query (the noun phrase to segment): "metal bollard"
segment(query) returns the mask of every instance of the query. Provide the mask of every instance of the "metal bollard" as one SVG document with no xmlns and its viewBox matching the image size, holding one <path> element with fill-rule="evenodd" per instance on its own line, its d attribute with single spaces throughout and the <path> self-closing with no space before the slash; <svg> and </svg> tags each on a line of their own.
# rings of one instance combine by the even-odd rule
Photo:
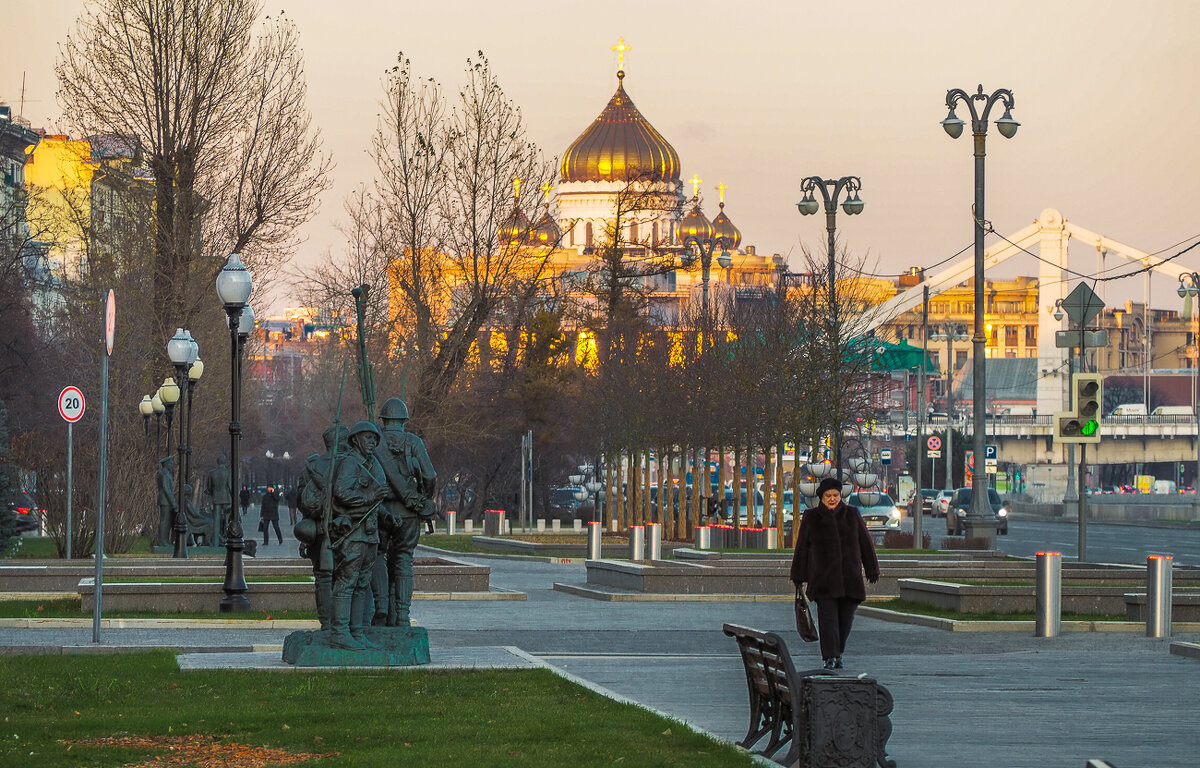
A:
<svg viewBox="0 0 1200 768">
<path fill-rule="evenodd" d="M 588 522 L 587 558 L 590 560 L 598 560 L 602 559 L 602 537 L 603 527 L 600 522 Z"/>
<path fill-rule="evenodd" d="M 646 526 L 646 560 L 661 560 L 662 527 L 661 523 L 648 523 Z"/>
<path fill-rule="evenodd" d="M 629 549 L 629 559 L 632 561 L 639 561 L 644 559 L 645 551 L 645 531 L 643 526 L 633 525 L 628 529 Z"/>
<path fill-rule="evenodd" d="M 502 536 L 505 532 L 505 510 L 485 510 L 484 515 L 484 536 Z"/>
<path fill-rule="evenodd" d="M 778 538 L 778 529 L 775 527 L 769 527 L 766 531 L 766 549 L 771 550 L 779 549 Z"/>
<path fill-rule="evenodd" d="M 536 531 L 539 533 L 545 533 L 545 522 L 546 522 L 544 518 L 539 518 L 536 522 Z"/>
<path fill-rule="evenodd" d="M 448 535 L 455 535 L 456 531 L 456 522 L 457 512 L 449 509 L 446 513 L 446 531 Z"/>
<path fill-rule="evenodd" d="M 1165 638 L 1171 636 L 1172 614 L 1172 556 L 1151 555 L 1147 559 L 1146 637 Z"/>
<path fill-rule="evenodd" d="M 1061 630 L 1061 552 L 1037 552 L 1036 557 L 1035 632 L 1035 637 L 1057 637 Z"/>
<path fill-rule="evenodd" d="M 695 545 L 696 549 L 703 550 L 711 549 L 711 529 L 707 526 L 697 526 L 695 529 Z"/>
<path fill-rule="evenodd" d="M 469 534 L 473 534 L 473 528 L 474 524 L 472 520 L 468 518 L 464 520 L 464 533 Z"/>
</svg>

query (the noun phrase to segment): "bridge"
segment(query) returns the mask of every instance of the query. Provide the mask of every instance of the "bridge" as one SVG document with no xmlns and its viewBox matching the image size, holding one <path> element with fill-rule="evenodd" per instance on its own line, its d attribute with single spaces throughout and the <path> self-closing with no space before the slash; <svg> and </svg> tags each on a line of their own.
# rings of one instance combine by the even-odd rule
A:
<svg viewBox="0 0 1200 768">
<path fill-rule="evenodd" d="M 1089 464 L 1123 464 L 1169 462 L 1196 462 L 1197 422 L 1195 416 L 1123 416 L 1102 418 L 1102 438 L 1100 443 L 1088 446 L 1087 459 Z M 997 445 L 999 462 L 1027 465 L 1061 465 L 1065 463 L 1065 446 L 1054 446 L 1051 415 L 1040 416 L 996 416 L 988 419 L 987 434 L 989 444 Z M 925 425 L 926 435 L 944 432 L 947 424 L 943 422 Z M 893 440 L 903 440 L 904 426 L 892 425 Z M 956 422 L 955 428 L 970 433 L 970 426 Z M 915 434 L 915 428 L 909 426 L 909 435 Z M 969 444 L 955 449 L 970 449 Z"/>
</svg>

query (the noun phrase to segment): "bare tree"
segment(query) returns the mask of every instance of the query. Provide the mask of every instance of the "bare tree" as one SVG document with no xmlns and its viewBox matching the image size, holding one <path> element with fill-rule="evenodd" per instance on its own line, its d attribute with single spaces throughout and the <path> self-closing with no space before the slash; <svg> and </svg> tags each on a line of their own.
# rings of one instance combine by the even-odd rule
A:
<svg viewBox="0 0 1200 768">
<path fill-rule="evenodd" d="M 318 158 L 319 140 L 310 127 L 304 92 L 302 64 L 294 27 L 282 17 L 266 18 L 264 33 L 252 43 L 252 32 L 262 6 L 255 0 L 93 0 L 79 21 L 77 31 L 62 44 L 57 69 L 61 100 L 70 124 L 83 135 L 102 134 L 132 143 L 143 151 L 154 182 L 153 332 L 161 336 L 181 317 L 185 323 L 196 309 L 187 289 L 193 269 L 199 264 L 207 282 L 219 267 L 219 262 L 197 262 L 202 255 L 223 255 L 236 248 L 247 248 L 243 259 L 251 266 L 268 266 L 286 256 L 294 243 L 293 228 L 313 214 L 317 195 L 328 183 L 329 161 Z M 261 279 L 271 272 L 259 268 Z"/>
</svg>

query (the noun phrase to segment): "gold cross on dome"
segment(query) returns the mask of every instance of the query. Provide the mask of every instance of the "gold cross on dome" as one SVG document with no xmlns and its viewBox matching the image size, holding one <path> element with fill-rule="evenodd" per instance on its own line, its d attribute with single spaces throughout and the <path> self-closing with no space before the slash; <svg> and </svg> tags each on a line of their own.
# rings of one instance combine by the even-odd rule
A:
<svg viewBox="0 0 1200 768">
<path fill-rule="evenodd" d="M 521 181 L 518 177 L 514 177 L 513 185 L 514 193 L 515 198 L 519 199 Z"/>
<path fill-rule="evenodd" d="M 695 173 L 690 181 L 693 186 L 693 198 L 698 197 L 698 191 L 702 180 Z"/>
<path fill-rule="evenodd" d="M 618 63 L 619 69 L 623 70 L 624 53 L 632 48 L 625 44 L 623 38 L 619 38 L 618 44 L 610 49 L 618 53 Z"/>
<path fill-rule="evenodd" d="M 722 180 L 715 188 L 719 191 L 719 202 L 723 203 L 724 194 L 727 188 L 727 187 Z"/>
<path fill-rule="evenodd" d="M 541 188 L 545 195 L 547 203 L 549 200 L 551 188 L 549 181 L 543 183 Z"/>
</svg>

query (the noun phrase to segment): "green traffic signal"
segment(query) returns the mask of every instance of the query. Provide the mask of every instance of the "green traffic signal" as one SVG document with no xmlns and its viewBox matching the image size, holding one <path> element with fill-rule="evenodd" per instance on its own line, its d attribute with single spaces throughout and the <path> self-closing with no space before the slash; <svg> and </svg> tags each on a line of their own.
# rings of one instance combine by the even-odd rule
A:
<svg viewBox="0 0 1200 768">
<path fill-rule="evenodd" d="M 1095 419 L 1091 419 L 1084 422 L 1079 432 L 1084 436 L 1090 437 L 1096 433 L 1099 427 L 1099 423 Z"/>
</svg>

